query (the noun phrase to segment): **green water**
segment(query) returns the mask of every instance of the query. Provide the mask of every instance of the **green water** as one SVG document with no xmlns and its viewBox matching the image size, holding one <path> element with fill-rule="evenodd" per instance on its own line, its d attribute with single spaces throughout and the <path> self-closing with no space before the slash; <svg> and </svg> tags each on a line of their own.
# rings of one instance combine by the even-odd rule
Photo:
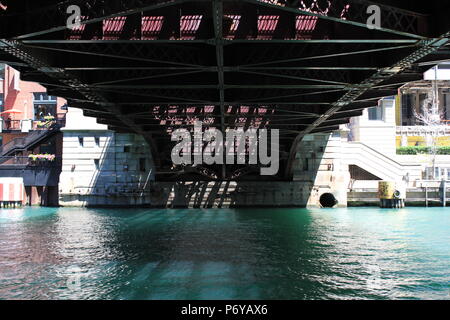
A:
<svg viewBox="0 0 450 320">
<path fill-rule="evenodd" d="M 287 209 L 215 210 L 85 209 L 63 208 L 31 208 L 22 210 L 0 210 L 0 299 L 450 299 L 450 209 L 436 208 L 409 208 L 397 211 L 381 210 L 374 208 L 327 210 Z"/>
</svg>

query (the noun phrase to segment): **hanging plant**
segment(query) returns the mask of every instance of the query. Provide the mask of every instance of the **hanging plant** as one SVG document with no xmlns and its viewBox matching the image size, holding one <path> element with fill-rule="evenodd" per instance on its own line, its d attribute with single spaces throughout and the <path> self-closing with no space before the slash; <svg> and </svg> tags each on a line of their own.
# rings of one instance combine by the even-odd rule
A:
<svg viewBox="0 0 450 320">
<path fill-rule="evenodd" d="M 44 116 L 44 120 L 49 121 L 54 121 L 55 119 L 55 117 L 50 115 L 48 116 Z"/>
<path fill-rule="evenodd" d="M 35 161 L 44 161 L 53 162 L 56 158 L 56 156 L 55 155 L 47 154 L 31 154 L 28 156 L 30 160 Z"/>
<path fill-rule="evenodd" d="M 43 121 L 38 121 L 36 125 L 37 125 L 38 128 L 49 128 L 53 125 L 55 121 L 55 117 L 53 116 L 46 116 L 42 118 L 45 120 Z"/>
</svg>

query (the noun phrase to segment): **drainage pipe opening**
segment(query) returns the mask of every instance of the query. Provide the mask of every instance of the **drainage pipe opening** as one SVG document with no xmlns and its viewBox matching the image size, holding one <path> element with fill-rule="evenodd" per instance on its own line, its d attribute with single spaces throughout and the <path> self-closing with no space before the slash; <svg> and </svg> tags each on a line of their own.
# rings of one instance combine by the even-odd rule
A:
<svg viewBox="0 0 450 320">
<path fill-rule="evenodd" d="M 323 208 L 333 208 L 338 202 L 334 195 L 330 193 L 325 193 L 323 194 L 322 194 L 319 200 L 320 204 Z"/>
</svg>

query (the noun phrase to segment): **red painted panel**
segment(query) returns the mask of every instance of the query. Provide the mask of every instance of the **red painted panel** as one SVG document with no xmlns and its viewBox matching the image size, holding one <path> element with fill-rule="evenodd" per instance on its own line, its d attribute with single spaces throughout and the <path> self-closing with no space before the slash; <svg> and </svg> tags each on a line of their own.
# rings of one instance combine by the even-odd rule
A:
<svg viewBox="0 0 450 320">
<path fill-rule="evenodd" d="M 9 186 L 9 197 L 8 201 L 14 201 L 15 199 L 15 185 L 12 183 L 10 183 Z"/>
<path fill-rule="evenodd" d="M 19 187 L 18 201 L 19 201 L 23 202 L 24 196 L 23 186 L 24 185 L 20 184 Z"/>
</svg>

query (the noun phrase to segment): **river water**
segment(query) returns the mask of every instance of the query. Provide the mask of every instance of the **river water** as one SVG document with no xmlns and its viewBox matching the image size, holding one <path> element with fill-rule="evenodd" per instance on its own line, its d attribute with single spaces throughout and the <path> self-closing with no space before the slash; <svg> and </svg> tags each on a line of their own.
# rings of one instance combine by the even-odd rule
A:
<svg viewBox="0 0 450 320">
<path fill-rule="evenodd" d="M 318 210 L 296 209 L 219 209 L 189 210 L 113 209 L 44 208 L 0 209 L 0 299 L 450 299 L 450 208 L 408 208 L 401 210 L 384 210 L 372 208 Z"/>
</svg>

